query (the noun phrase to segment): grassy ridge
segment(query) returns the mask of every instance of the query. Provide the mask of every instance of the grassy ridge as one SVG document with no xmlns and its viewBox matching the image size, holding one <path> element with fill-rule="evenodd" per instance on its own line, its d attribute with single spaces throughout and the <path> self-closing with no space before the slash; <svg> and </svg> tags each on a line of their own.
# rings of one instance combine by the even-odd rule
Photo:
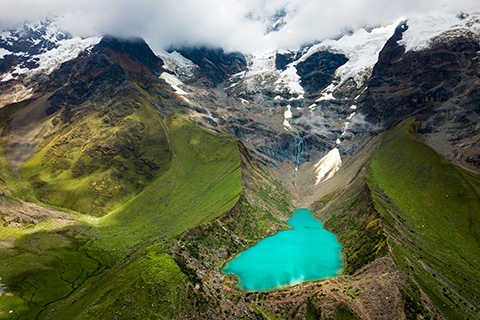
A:
<svg viewBox="0 0 480 320">
<path fill-rule="evenodd" d="M 337 194 L 331 194 L 326 196 L 315 204 L 314 212 L 320 211 L 324 205 L 333 198 L 335 203 L 327 209 L 328 215 L 324 223 L 325 228 L 336 234 L 343 247 L 342 251 L 344 254 L 344 268 L 343 273 L 348 274 L 352 274 L 365 265 L 376 259 L 386 254 L 386 240 L 381 223 L 380 217 L 373 204 L 370 191 L 366 183 L 366 173 L 362 173 L 357 176 L 353 183 L 351 188 L 340 194 L 335 198 Z"/>
<path fill-rule="evenodd" d="M 135 195 L 169 168 L 171 155 L 166 135 L 160 124 L 162 120 L 148 94 L 139 87 L 133 85 L 113 101 L 101 104 L 94 103 L 82 105 L 73 109 L 67 109 L 56 118 L 58 129 L 45 138 L 35 154 L 23 164 L 20 172 L 25 179 L 30 182 L 38 198 L 43 202 L 92 215 L 102 215 L 117 207 Z"/>
<path fill-rule="evenodd" d="M 380 213 L 392 240 L 389 243 L 395 254 L 397 262 L 407 275 L 411 276 L 427 294 L 438 308 L 449 318 L 456 319 L 479 317 L 480 281 L 479 265 L 480 259 L 480 177 L 450 163 L 418 139 L 415 132 L 415 119 L 408 119 L 384 136 L 382 143 L 371 159 L 370 166 L 369 187 L 372 191 L 376 208 Z"/>
<path fill-rule="evenodd" d="M 227 136 L 208 132 L 193 124 L 183 115 L 171 113 L 166 120 L 166 128 L 173 153 L 172 163 L 168 171 L 134 198 L 116 210 L 99 220 L 97 226 L 100 233 L 97 245 L 102 248 L 107 247 L 114 249 L 128 248 L 142 240 L 153 235 L 172 236 L 216 218 L 226 211 L 233 207 L 238 200 L 241 192 L 240 180 L 241 174 L 239 154 L 235 139 Z"/>
<path fill-rule="evenodd" d="M 68 226 L 60 226 L 48 220 L 32 228 L 12 228 L 0 225 L 0 240 L 2 244 L 0 251 L 0 275 L 9 295 L 0 295 L 0 319 L 20 319 L 45 318 L 51 309 L 56 309 L 63 305 L 64 301 L 87 289 L 114 264 L 132 252 L 132 247 L 155 236 L 162 237 L 175 236 L 204 222 L 214 219 L 235 205 L 241 192 L 240 154 L 235 139 L 205 131 L 194 124 L 185 116 L 173 113 L 156 124 L 165 133 L 166 143 L 171 151 L 171 161 L 166 172 L 128 202 L 102 218 L 74 214 Z M 181 286 L 182 273 L 176 273 L 176 265 L 163 249 L 154 249 L 151 255 L 127 256 L 128 268 L 122 271 L 126 275 L 135 274 L 136 285 L 124 283 L 128 278 L 119 279 L 108 288 L 100 286 L 93 290 L 99 293 L 110 290 L 132 296 L 132 305 L 136 294 L 154 295 L 154 291 L 146 293 L 141 290 L 147 282 L 153 291 L 162 283 L 166 286 L 161 292 L 176 292 L 176 286 Z M 115 301 L 102 302 L 96 301 L 105 310 L 115 309 Z M 164 304 L 161 310 L 154 310 L 159 314 L 165 314 L 165 318 L 172 316 L 165 308 L 169 303 L 159 298 Z M 152 314 L 140 314 L 138 309 L 130 314 L 149 318 Z M 88 317 L 95 317 L 97 308 L 87 312 Z M 127 293 L 121 291 L 124 285 L 132 290 Z M 165 282 L 170 275 L 173 280 L 170 284 Z M 146 305 L 143 311 L 149 312 Z M 121 268 L 122 262 L 116 267 Z"/>
</svg>

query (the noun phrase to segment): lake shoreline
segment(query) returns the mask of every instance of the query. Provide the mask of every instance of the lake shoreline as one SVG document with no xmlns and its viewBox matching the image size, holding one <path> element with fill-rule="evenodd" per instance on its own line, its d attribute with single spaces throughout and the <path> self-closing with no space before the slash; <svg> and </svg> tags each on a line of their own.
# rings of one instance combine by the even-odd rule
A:
<svg viewBox="0 0 480 320">
<path fill-rule="evenodd" d="M 341 246 L 334 234 L 323 228 L 323 223 L 312 216 L 312 212 L 307 209 L 296 209 L 294 214 L 287 222 L 291 229 L 280 231 L 276 234 L 263 239 L 225 263 L 221 269 L 222 274 L 232 274 L 237 280 L 237 288 L 245 292 L 270 292 L 283 289 L 307 282 L 320 281 L 341 275 L 344 268 L 344 260 Z"/>
</svg>

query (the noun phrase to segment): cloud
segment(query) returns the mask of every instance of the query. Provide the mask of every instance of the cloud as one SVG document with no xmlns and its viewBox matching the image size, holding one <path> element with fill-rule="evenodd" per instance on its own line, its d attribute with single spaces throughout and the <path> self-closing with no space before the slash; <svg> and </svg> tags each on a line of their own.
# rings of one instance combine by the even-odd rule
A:
<svg viewBox="0 0 480 320">
<path fill-rule="evenodd" d="M 402 17 L 407 17 L 419 14 L 427 14 L 437 11 L 465 11 L 480 10 L 477 0 L 393 0 L 389 1 L 379 0 L 247 0 L 162 0 L 158 1 L 144 0 L 82 0 L 17 0 L 4 2 L 0 14 L 0 28 L 4 30 L 25 21 L 32 21 L 54 16 L 62 17 L 58 23 L 73 35 L 88 36 L 102 34 L 110 34 L 118 36 L 141 36 L 156 50 L 177 45 L 207 45 L 223 47 L 228 50 L 250 51 L 282 48 L 293 49 L 307 43 L 338 36 L 347 30 L 355 30 L 364 26 L 376 26 L 392 23 Z M 267 25 L 282 9 L 285 14 L 285 26 L 280 31 L 266 34 Z"/>
</svg>

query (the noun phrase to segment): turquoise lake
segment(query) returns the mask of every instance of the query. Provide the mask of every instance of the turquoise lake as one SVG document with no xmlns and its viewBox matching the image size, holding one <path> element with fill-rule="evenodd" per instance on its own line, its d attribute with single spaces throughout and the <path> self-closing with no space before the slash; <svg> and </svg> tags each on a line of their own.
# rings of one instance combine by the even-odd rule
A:
<svg viewBox="0 0 480 320">
<path fill-rule="evenodd" d="M 303 282 L 333 277 L 339 275 L 342 270 L 341 246 L 338 242 L 334 234 L 323 228 L 323 224 L 311 216 L 311 212 L 306 209 L 298 209 L 287 223 L 292 229 L 281 231 L 270 237 L 265 238 L 252 247 L 242 252 L 226 264 L 221 272 L 236 275 L 239 280 L 238 286 L 242 289 L 250 291 L 260 291 L 271 290 L 293 285 Z"/>
</svg>

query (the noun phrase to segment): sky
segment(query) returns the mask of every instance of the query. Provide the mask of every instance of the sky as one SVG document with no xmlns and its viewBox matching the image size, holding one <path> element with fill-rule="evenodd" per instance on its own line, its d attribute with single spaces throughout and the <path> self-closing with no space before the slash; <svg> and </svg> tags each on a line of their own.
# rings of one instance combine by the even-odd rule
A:
<svg viewBox="0 0 480 320">
<path fill-rule="evenodd" d="M 126 37 L 135 36 L 143 37 L 155 51 L 173 46 L 190 45 L 206 45 L 223 48 L 229 51 L 258 51 L 278 49 L 296 49 L 305 44 L 337 37 L 346 32 L 357 30 L 362 27 L 373 27 L 390 24 L 400 19 L 446 11 L 461 12 L 480 11 L 480 0 L 289 0 L 101 0 L 0 0 L 0 30 L 6 30 L 26 21 L 36 21 L 50 17 L 60 17 L 59 25 L 71 34 L 85 37 L 104 34 Z M 284 27 L 276 32 L 266 33 L 268 23 L 281 9 L 286 13 Z"/>
</svg>

